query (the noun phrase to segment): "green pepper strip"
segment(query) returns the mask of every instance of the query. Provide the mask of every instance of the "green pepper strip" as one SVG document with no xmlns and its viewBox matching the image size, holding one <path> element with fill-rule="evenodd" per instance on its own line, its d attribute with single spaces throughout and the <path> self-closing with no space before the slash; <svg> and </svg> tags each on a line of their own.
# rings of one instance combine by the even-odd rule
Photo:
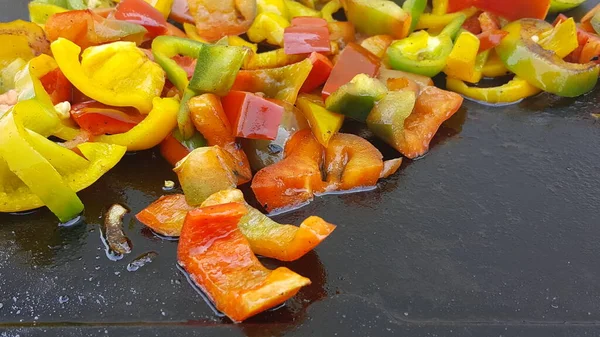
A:
<svg viewBox="0 0 600 337">
<path fill-rule="evenodd" d="M 419 21 L 420 16 L 424 13 L 428 0 L 406 0 L 402 6 L 402 7 L 406 12 L 410 13 L 411 19 L 411 25 L 408 33 L 412 33 L 415 29 Z"/>
</svg>

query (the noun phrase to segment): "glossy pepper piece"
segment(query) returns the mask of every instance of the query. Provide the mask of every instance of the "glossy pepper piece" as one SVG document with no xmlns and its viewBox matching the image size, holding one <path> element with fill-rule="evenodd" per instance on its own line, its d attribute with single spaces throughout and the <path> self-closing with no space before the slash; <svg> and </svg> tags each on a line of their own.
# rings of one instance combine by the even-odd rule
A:
<svg viewBox="0 0 600 337">
<path fill-rule="evenodd" d="M 334 22 L 336 21 L 333 17 L 332 15 L 337 12 L 341 9 L 343 8 L 340 2 L 340 0 L 330 0 L 326 4 L 325 3 L 321 9 L 321 17 L 327 21 L 328 22 Z"/>
<path fill-rule="evenodd" d="M 173 132 L 164 139 L 160 144 L 160 152 L 163 158 L 169 163 L 174 166 L 196 148 L 202 147 L 207 145 L 207 141 L 199 132 L 195 132 L 193 136 L 188 139 L 184 139 L 177 127 Z"/>
<path fill-rule="evenodd" d="M 494 30 L 490 31 L 483 32 L 477 36 L 480 40 L 480 44 L 479 51 L 482 52 L 489 50 L 497 46 L 501 41 L 508 33 L 502 30 Z"/>
<path fill-rule="evenodd" d="M 405 0 L 402 6 L 403 10 L 409 14 L 411 18 L 411 21 L 408 33 L 412 33 L 415 29 L 419 21 L 421 16 L 425 11 L 427 4 L 427 0 Z M 434 3 L 434 14 L 436 14 L 435 5 L 436 0 Z"/>
<path fill-rule="evenodd" d="M 242 65 L 245 59 L 248 55 L 248 50 L 242 47 L 218 45 L 205 45 L 200 51 L 198 55 L 198 61 L 195 68 L 194 75 L 188 84 L 188 88 L 199 94 L 208 93 L 212 93 L 221 96 L 225 96 L 229 92 Z"/>
<path fill-rule="evenodd" d="M 20 20 L 9 22 L 4 22 L 0 23 L 0 40 L 5 47 L 0 50 L 0 67 L 4 68 L 9 64 L 19 58 L 28 61 L 34 57 L 44 53 L 49 55 L 49 43 L 42 28 L 34 23 Z"/>
<path fill-rule="evenodd" d="M 287 19 L 289 18 L 289 13 L 288 8 L 284 0 L 257 0 L 257 14 L 266 13 L 273 13 Z"/>
<path fill-rule="evenodd" d="M 268 139 L 272 140 L 276 138 L 279 126 L 283 113 L 284 107 L 252 93 L 239 91 L 232 91 L 222 99 L 223 108 L 232 126 L 234 136 L 243 138 L 256 139 Z"/>
<path fill-rule="evenodd" d="M 55 4 L 45 2 L 37 1 L 31 1 L 28 5 L 29 17 L 31 22 L 39 25 L 43 25 L 47 22 L 48 18 L 55 14 L 65 12 L 68 10 L 62 7 Z"/>
<path fill-rule="evenodd" d="M 583 25 L 577 28 L 577 36 L 578 44 L 577 48 L 564 59 L 569 62 L 582 63 L 594 62 L 599 63 L 600 55 L 600 37 L 587 31 L 582 29 Z M 556 26 L 562 22 L 569 20 L 564 14 L 559 14 L 554 22 L 554 26 Z"/>
<path fill-rule="evenodd" d="M 299 91 L 310 73 L 312 69 L 312 62 L 307 59 L 303 61 L 282 67 L 269 69 L 249 70 L 241 70 L 238 74 L 231 90 L 253 92 L 253 93 L 260 92 L 264 93 L 268 97 L 284 101 L 291 104 L 294 104 Z"/>
<path fill-rule="evenodd" d="M 286 54 L 306 54 L 314 52 L 320 52 L 327 53 L 331 51 L 329 31 L 326 20 L 319 18 L 310 18 L 301 17 L 292 19 L 291 26 L 284 29 L 284 49 Z"/>
<path fill-rule="evenodd" d="M 178 262 L 190 274 L 191 278 L 204 292 L 218 309 L 235 322 L 240 322 L 251 316 L 282 303 L 297 293 L 301 287 L 310 284 L 310 280 L 299 275 L 284 267 L 280 267 L 272 271 L 265 268 L 254 255 L 247 240 L 238 228 L 239 221 L 248 211 L 242 203 L 231 203 L 201 208 L 189 212 L 184 224 L 178 248 Z"/>
<path fill-rule="evenodd" d="M 553 51 L 559 58 L 564 58 L 572 52 L 578 47 L 577 29 L 573 17 L 559 23 L 553 28 L 540 34 L 538 37 L 539 38 L 538 43 L 542 48 Z"/>
<path fill-rule="evenodd" d="M 310 53 L 309 59 L 313 66 L 308 76 L 305 81 L 300 90 L 301 92 L 308 93 L 313 91 L 325 83 L 328 79 L 331 73 L 333 68 L 333 64 L 327 57 L 322 54 L 316 52 Z"/>
<path fill-rule="evenodd" d="M 398 5 L 392 1 L 382 0 L 341 0 L 342 4 L 349 22 L 353 23 L 359 32 L 369 35 L 377 35 L 384 34 L 391 35 L 398 39 L 401 39 L 407 36 L 411 26 L 411 16 Z"/>
<path fill-rule="evenodd" d="M 321 97 L 305 94 L 300 94 L 296 103 L 298 107 L 303 113 L 309 124 L 313 134 L 319 143 L 325 147 L 327 147 L 331 138 L 338 132 L 343 124 L 345 118 L 344 115 L 332 112 L 326 109 L 322 100 Z"/>
<path fill-rule="evenodd" d="M 131 42 L 116 42 L 86 49 L 81 56 L 82 61 L 79 60 L 81 49 L 78 45 L 64 38 L 60 38 L 50 45 L 56 61 L 61 70 L 73 85 L 87 96 L 105 104 L 115 106 L 133 106 L 142 113 L 148 113 L 152 108 L 152 102 L 154 98 L 160 95 L 165 82 L 164 72 L 159 65 L 149 60 L 147 56 Z"/>
<path fill-rule="evenodd" d="M 491 78 L 498 77 L 508 75 L 510 72 L 499 57 L 494 49 L 491 49 L 488 58 L 482 69 L 482 76 Z"/>
<path fill-rule="evenodd" d="M 150 37 L 154 37 L 167 34 L 168 29 L 166 20 L 162 13 L 158 9 L 154 8 L 151 4 L 143 0 L 122 0 L 116 7 L 116 9 L 113 15 L 115 19 L 134 23 L 142 26 L 147 30 Z"/>
<path fill-rule="evenodd" d="M 594 33 L 598 34 L 598 32 L 595 26 L 598 27 L 597 23 L 593 26 L 592 21 L 596 22 L 600 19 L 600 17 L 598 14 L 600 11 L 600 4 L 599 4 L 594 7 L 582 17 L 580 21 L 580 28 L 590 33 Z M 563 20 L 560 21 L 564 21 L 564 18 Z"/>
<path fill-rule="evenodd" d="M 284 0 L 287 7 L 290 19 L 297 17 L 320 17 L 320 13 L 316 10 L 301 3 L 294 0 Z"/>
<path fill-rule="evenodd" d="M 421 88 L 425 88 L 425 87 L 434 85 L 433 80 L 429 77 L 408 72 L 397 70 L 382 68 L 379 73 L 378 78 L 382 82 L 387 84 L 389 79 L 406 78 L 417 83 Z"/>
<path fill-rule="evenodd" d="M 476 83 L 480 81 L 482 76 L 481 71 L 484 62 L 481 62 L 479 69 L 476 69 L 476 65 L 478 56 L 478 52 L 480 48 L 480 41 L 478 37 L 469 32 L 465 31 L 465 32 L 460 33 L 451 52 L 447 58 L 445 67 L 443 71 L 450 77 L 456 78 L 467 82 Z"/>
<path fill-rule="evenodd" d="M 185 195 L 181 194 L 173 194 L 171 195 L 162 196 L 157 200 L 141 211 L 136 215 L 136 219 L 151 229 L 158 234 L 170 237 L 177 237 L 181 235 L 181 232 L 187 213 L 195 208 L 186 202 Z"/>
<path fill-rule="evenodd" d="M 387 35 L 376 35 L 367 38 L 361 42 L 361 46 L 376 56 L 381 59 L 385 56 L 387 49 L 394 40 L 393 36 Z"/>
<path fill-rule="evenodd" d="M 57 67 L 39 78 L 40 82 L 50 97 L 52 104 L 56 105 L 62 102 L 70 101 L 72 96 L 72 86 L 71 84 L 61 70 Z"/>
<path fill-rule="evenodd" d="M 250 41 L 257 43 L 265 41 L 272 45 L 283 47 L 284 43 L 284 33 L 286 28 L 290 26 L 290 24 L 288 20 L 276 14 L 267 12 L 268 13 L 262 13 L 258 15 L 248 30 L 247 34 Z"/>
<path fill-rule="evenodd" d="M 395 148 L 400 148 L 405 136 L 404 131 L 404 125 L 406 120 L 413 111 L 416 103 L 417 95 L 413 90 L 401 90 L 399 91 L 390 91 L 384 98 L 377 102 L 366 120 L 367 126 L 376 136 Z"/>
<path fill-rule="evenodd" d="M 341 86 L 326 99 L 325 104 L 326 109 L 332 112 L 339 113 L 361 122 L 364 122 L 376 102 L 384 97 L 387 92 L 385 85 L 375 78 L 372 78 L 364 74 L 358 74 L 351 81 Z"/>
<path fill-rule="evenodd" d="M 507 104 L 519 102 L 523 99 L 537 94 L 541 92 L 541 90 L 533 86 L 526 81 L 517 77 L 513 78 L 512 80 L 500 86 L 483 88 L 477 87 L 469 87 L 463 81 L 448 77 L 446 83 L 446 87 L 451 90 L 473 100 L 494 104 Z"/>
<path fill-rule="evenodd" d="M 299 259 L 318 245 L 333 232 L 336 226 L 328 223 L 319 217 L 313 216 L 306 219 L 298 226 L 279 224 L 245 202 L 242 192 L 236 189 L 217 192 L 207 199 L 201 206 L 205 207 L 234 202 L 245 204 L 247 212 L 239 221 L 238 228 L 248 241 L 253 252 L 259 255 L 284 261 L 293 261 Z"/>
<path fill-rule="evenodd" d="M 415 29 L 418 30 L 425 29 L 429 30 L 429 33 L 433 35 L 451 25 L 454 29 L 454 34 L 450 34 L 453 40 L 455 35 L 459 32 L 466 20 L 477 14 L 478 12 L 477 8 L 471 7 L 455 13 L 450 13 L 441 15 L 437 15 L 432 13 L 423 13 Z M 461 24 L 453 25 L 453 23 L 459 22 Z"/>
<path fill-rule="evenodd" d="M 189 11 L 196 25 L 198 33 L 200 36 L 208 41 L 215 41 L 225 36 L 232 35 L 239 35 L 247 32 L 247 31 L 255 19 L 256 15 L 256 0 L 226 0 L 222 1 L 206 0 L 188 0 Z"/>
<path fill-rule="evenodd" d="M 83 49 L 88 47 L 116 41 L 130 41 L 140 45 L 147 32 L 145 28 L 139 25 L 125 21 L 106 19 L 102 17 L 90 10 L 79 10 L 77 11 L 69 11 L 51 16 L 46 23 L 44 29 L 50 41 L 55 41 L 61 38 L 69 40 Z"/>
<path fill-rule="evenodd" d="M 163 98 L 155 97 L 153 101 L 153 107 L 148 116 L 130 130 L 124 133 L 109 135 L 103 135 L 95 138 L 96 141 L 112 144 L 122 145 L 127 147 L 128 151 L 136 151 L 149 149 L 159 144 L 172 130 L 176 125 L 176 116 L 179 106 L 176 99 L 170 98 Z"/>
<path fill-rule="evenodd" d="M 72 105 L 70 113 L 72 118 L 82 130 L 85 130 L 92 135 L 117 134 L 127 132 L 141 122 L 145 118 L 136 109 L 130 108 L 116 108 L 94 101 L 88 101 Z"/>
<path fill-rule="evenodd" d="M 261 69 L 276 68 L 281 67 L 302 61 L 306 58 L 306 54 L 300 54 L 290 55 L 286 54 L 284 48 L 279 48 L 277 49 L 260 53 L 251 53 L 246 59 L 242 68 L 246 70 L 256 70 Z"/>
<path fill-rule="evenodd" d="M 522 19 L 503 27 L 509 34 L 502 41 L 496 50 L 508 69 L 538 88 L 562 96 L 575 97 L 590 91 L 595 85 L 598 79 L 599 67 L 594 63 L 578 64 L 565 62 L 552 51 L 547 50 L 532 40 L 532 36 L 538 35 L 552 27 L 542 20 L 528 19 Z"/>
<path fill-rule="evenodd" d="M 372 77 L 377 75 L 380 65 L 380 61 L 377 57 L 367 50 L 359 45 L 351 42 L 341 52 L 322 91 L 323 97 L 325 99 L 340 87 L 349 82 L 358 74 L 365 74 Z"/>
<path fill-rule="evenodd" d="M 144 0 L 151 5 L 160 12 L 162 16 L 166 19 L 168 18 L 171 11 L 172 5 L 173 7 L 174 0 Z"/>
<path fill-rule="evenodd" d="M 168 78 L 177 88 L 182 93 L 187 87 L 189 82 L 187 73 L 173 58 L 179 55 L 182 55 L 193 59 L 197 59 L 202 48 L 207 44 L 185 38 L 175 37 L 159 36 L 152 41 L 152 52 L 155 60 L 164 70 Z"/>
<path fill-rule="evenodd" d="M 515 20 L 525 18 L 544 19 L 546 16 L 550 7 L 551 0 L 540 0 L 532 1 L 510 0 L 505 1 L 491 0 L 448 0 L 448 11 L 450 13 L 465 9 L 473 6 L 485 11 L 488 11 L 503 17 L 509 20 Z"/>
</svg>

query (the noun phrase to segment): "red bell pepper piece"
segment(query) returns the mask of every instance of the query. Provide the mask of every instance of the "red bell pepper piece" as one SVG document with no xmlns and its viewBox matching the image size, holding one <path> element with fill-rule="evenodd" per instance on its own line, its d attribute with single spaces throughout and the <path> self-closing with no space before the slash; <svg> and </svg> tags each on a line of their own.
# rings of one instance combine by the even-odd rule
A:
<svg viewBox="0 0 600 337">
<path fill-rule="evenodd" d="M 367 50 L 359 45 L 354 43 L 349 43 L 341 52 L 338 59 L 331 72 L 331 74 L 324 87 L 322 93 L 324 100 L 341 86 L 349 82 L 357 75 L 363 73 L 374 78 L 378 72 L 380 65 L 380 59 Z"/>
<path fill-rule="evenodd" d="M 117 6 L 113 18 L 138 24 L 146 28 L 150 37 L 154 37 L 167 34 L 168 31 L 167 22 L 162 14 L 155 8 L 147 2 L 143 0 L 122 0 Z"/>
<path fill-rule="evenodd" d="M 46 91 L 50 96 L 53 104 L 57 104 L 66 101 L 71 101 L 72 95 L 72 85 L 58 67 L 40 78 L 41 83 Z"/>
<path fill-rule="evenodd" d="M 336 22 L 329 22 L 328 27 L 330 34 L 330 41 L 338 44 L 338 47 L 341 49 L 345 48 L 350 42 L 356 42 L 356 34 L 354 25 L 350 22 L 344 21 L 338 21 Z"/>
<path fill-rule="evenodd" d="M 492 31 L 485 31 L 477 36 L 480 41 L 480 45 L 479 52 L 482 52 L 498 46 L 502 40 L 509 33 L 502 30 L 494 30 Z"/>
<path fill-rule="evenodd" d="M 313 52 L 309 57 L 309 59 L 313 65 L 312 69 L 300 90 L 302 92 L 309 93 L 316 89 L 325 83 L 329 77 L 333 68 L 333 63 L 325 56 L 319 53 Z"/>
<path fill-rule="evenodd" d="M 476 35 L 481 33 L 482 31 L 481 23 L 480 23 L 478 15 L 474 15 L 470 17 L 463 23 L 462 28 L 463 28 Z"/>
<path fill-rule="evenodd" d="M 96 101 L 88 101 L 73 105 L 71 109 L 71 116 L 75 122 L 79 125 L 81 129 L 88 131 L 91 135 L 117 134 L 126 132 L 130 130 L 144 119 L 144 116 L 139 113 L 135 108 L 121 107 L 114 107 L 106 105 Z"/>
<path fill-rule="evenodd" d="M 188 155 L 191 151 L 178 140 L 171 134 L 170 134 L 161 142 L 160 147 L 160 152 L 162 157 L 169 163 L 174 166 L 182 159 Z"/>
<path fill-rule="evenodd" d="M 217 308 L 235 322 L 242 321 L 269 308 L 279 305 L 296 294 L 302 286 L 310 285 L 310 280 L 295 273 L 283 266 L 272 271 L 264 267 L 253 253 L 247 240 L 239 230 L 238 223 L 247 210 L 243 203 L 229 203 L 190 210 L 185 220 L 178 247 L 178 262 L 190 274 L 191 278 L 204 292 Z"/>
<path fill-rule="evenodd" d="M 487 12 L 482 12 L 478 17 L 477 15 L 477 20 L 479 21 L 482 32 L 498 30 L 502 28 L 501 27 L 500 21 L 498 17 L 492 13 L 485 11 Z"/>
<path fill-rule="evenodd" d="M 284 35 L 284 50 L 287 55 L 298 54 L 305 54 L 313 52 L 331 52 L 330 35 L 327 25 L 327 21 L 321 18 L 305 17 L 298 17 L 293 19 L 292 19 L 290 27 L 285 28 Z"/>
<path fill-rule="evenodd" d="M 512 21 L 522 18 L 530 18 L 545 19 L 546 16 L 550 7 L 551 0 L 532 0 L 528 1 L 520 0 L 448 0 L 448 12 L 452 13 L 473 6 L 485 11 L 489 11 Z"/>
<path fill-rule="evenodd" d="M 188 0 L 174 0 L 172 5 L 170 14 L 169 18 L 177 22 L 182 23 L 187 23 L 194 24 L 194 19 L 191 14 L 189 9 Z"/>
<path fill-rule="evenodd" d="M 265 139 L 272 140 L 276 138 L 284 110 L 282 106 L 252 93 L 240 91 L 231 91 L 228 95 L 222 98 L 223 108 L 232 126 L 234 136 L 243 138 L 256 139 Z"/>
<path fill-rule="evenodd" d="M 44 29 L 49 40 L 54 41 L 61 37 L 71 41 L 84 49 L 88 47 L 121 40 L 132 41 L 138 44 L 142 42 L 147 31 L 144 27 L 136 24 L 124 21 L 108 19 L 102 17 L 90 10 L 79 10 L 75 11 L 68 11 L 52 15 L 46 22 Z"/>
<path fill-rule="evenodd" d="M 186 216 L 188 212 L 194 209 L 194 207 L 188 205 L 183 194 L 176 194 L 172 195 L 162 196 L 156 201 L 140 212 L 136 216 L 137 220 L 144 224 L 155 232 L 162 235 L 175 237 L 180 235 L 184 222 Z"/>
<path fill-rule="evenodd" d="M 428 151 L 430 142 L 443 122 L 447 120 L 458 111 L 463 101 L 462 96 L 453 92 L 443 90 L 433 86 L 430 86 L 423 89 L 417 99 L 414 110 L 409 117 L 405 120 L 404 127 L 405 137 L 398 149 L 402 154 L 409 158 L 415 158 L 424 154 Z"/>
</svg>

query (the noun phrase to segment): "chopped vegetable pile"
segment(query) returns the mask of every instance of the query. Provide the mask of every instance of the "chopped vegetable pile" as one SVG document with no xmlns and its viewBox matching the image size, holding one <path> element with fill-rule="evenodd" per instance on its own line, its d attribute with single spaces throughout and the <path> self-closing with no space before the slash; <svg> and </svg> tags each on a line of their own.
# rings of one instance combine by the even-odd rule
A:
<svg viewBox="0 0 600 337">
<path fill-rule="evenodd" d="M 544 91 L 564 97 L 575 97 L 591 91 L 597 83 L 600 67 L 600 4 L 578 22 L 560 13 L 553 24 L 544 21 L 549 11 L 558 13 L 578 6 L 583 0 L 432 0 L 221 0 L 35 0 L 29 3 L 31 23 L 19 20 L 0 24 L 0 39 L 4 41 L 0 57 L 0 212 L 21 212 L 45 206 L 63 223 L 78 217 L 85 209 L 76 192 L 88 187 L 117 164 L 126 152 L 157 148 L 177 175 L 183 194 L 168 193 L 143 210 L 135 210 L 137 219 L 161 237 L 179 237 L 178 262 L 219 310 L 236 323 L 284 302 L 312 281 L 284 267 L 269 271 L 255 256 L 259 255 L 283 261 L 296 261 L 331 235 L 336 226 L 315 215 L 305 219 L 299 226 L 276 223 L 261 211 L 278 212 L 301 207 L 318 195 L 338 191 L 357 191 L 372 187 L 398 170 L 404 158 L 413 159 L 424 155 L 439 127 L 459 110 L 465 98 L 489 104 L 511 104 Z M 131 252 L 131 244 L 122 229 L 122 218 L 129 210 L 116 203 L 106 216 L 103 239 L 115 260 Z M 339 132 L 347 120 L 360 123 L 403 156 L 385 161 L 381 151 L 361 136 Z M 248 183 L 262 210 L 249 205 L 238 187 Z M 156 253 L 139 258 L 129 267 L 137 269 L 152 261 Z M 445 73 L 446 89 L 435 87 L 432 78 Z M 491 87 L 481 82 L 496 77 L 504 83 Z"/>
</svg>

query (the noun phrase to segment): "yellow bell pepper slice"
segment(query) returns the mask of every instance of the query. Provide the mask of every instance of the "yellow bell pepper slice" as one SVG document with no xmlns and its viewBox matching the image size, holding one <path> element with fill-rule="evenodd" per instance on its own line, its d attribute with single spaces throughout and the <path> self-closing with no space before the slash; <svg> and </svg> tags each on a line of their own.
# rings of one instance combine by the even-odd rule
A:
<svg viewBox="0 0 600 337">
<path fill-rule="evenodd" d="M 288 8 L 284 0 L 257 0 L 257 14 L 264 13 L 273 13 L 282 17 L 289 20 L 289 15 Z"/>
<path fill-rule="evenodd" d="M 174 0 L 145 0 L 146 2 L 150 4 L 155 8 L 162 14 L 165 19 L 169 17 Z"/>
<path fill-rule="evenodd" d="M 136 151 L 149 149 L 157 145 L 168 136 L 177 125 L 177 113 L 179 109 L 179 104 L 177 100 L 173 98 L 163 98 L 155 97 L 153 103 L 153 108 L 145 119 L 129 131 L 121 134 L 109 135 L 103 135 L 95 138 L 96 141 L 112 144 L 116 144 L 126 146 L 128 151 Z"/>
<path fill-rule="evenodd" d="M 335 22 L 338 21 L 334 19 L 332 15 L 340 10 L 342 7 L 340 0 L 332 0 L 328 2 L 321 8 L 321 17 L 327 21 L 330 22 Z"/>
<path fill-rule="evenodd" d="M 564 58 L 577 48 L 579 44 L 577 36 L 577 28 L 573 18 L 569 18 L 569 19 L 560 23 L 552 29 L 547 31 L 539 36 L 539 44 L 545 49 L 554 51 L 559 58 Z"/>
<path fill-rule="evenodd" d="M 311 17 L 321 17 L 321 13 L 318 11 L 293 0 L 284 0 L 287 6 L 289 14 L 289 19 L 296 17 L 304 16 Z"/>
<path fill-rule="evenodd" d="M 437 15 L 442 15 L 447 14 L 449 0 L 432 0 L 432 14 Z"/>
<path fill-rule="evenodd" d="M 165 73 L 159 65 L 149 60 L 147 56 L 132 42 L 117 42 L 88 48 L 83 52 L 81 63 L 78 59 L 82 48 L 67 39 L 60 38 L 51 44 L 52 51 L 58 65 L 69 81 L 78 89 L 87 96 L 107 105 L 118 106 L 133 106 L 142 113 L 148 113 L 152 108 L 152 100 L 161 94 L 165 81 Z"/>
<path fill-rule="evenodd" d="M 284 48 L 281 48 L 270 51 L 261 53 L 253 53 L 248 57 L 246 59 L 242 69 L 251 70 L 282 67 L 288 65 L 301 61 L 306 58 L 306 55 L 297 54 L 295 55 L 290 55 L 286 54 Z"/>
<path fill-rule="evenodd" d="M 256 18 L 246 33 L 251 42 L 259 43 L 266 40 L 267 43 L 283 47 L 284 29 L 290 26 L 290 22 L 277 14 L 267 12 L 265 13 L 260 13 Z"/>
<path fill-rule="evenodd" d="M 188 23 L 183 23 L 184 32 L 185 32 L 189 39 L 196 40 L 196 41 L 204 43 L 209 43 L 204 39 L 198 34 L 196 26 L 192 24 Z"/>
<path fill-rule="evenodd" d="M 257 44 L 249 42 L 242 38 L 236 35 L 231 35 L 227 37 L 228 44 L 231 46 L 247 47 L 255 53 L 256 53 L 258 48 Z"/>
<path fill-rule="evenodd" d="M 443 71 L 450 77 L 458 79 L 472 83 L 476 83 L 480 81 L 482 77 L 482 68 L 489 54 L 487 51 L 479 54 L 478 53 L 480 42 L 479 38 L 473 34 L 465 31 L 459 34 L 451 52 L 448 57 L 446 65 Z"/>
<path fill-rule="evenodd" d="M 474 87 L 470 87 L 461 80 L 448 77 L 446 83 L 446 88 L 473 100 L 494 104 L 506 104 L 515 103 L 525 98 L 538 94 L 541 90 L 528 83 L 527 81 L 517 77 L 502 86 L 486 88 Z"/>
<path fill-rule="evenodd" d="M 302 111 L 310 126 L 313 134 L 314 134 L 318 142 L 325 147 L 327 147 L 330 140 L 340 129 L 345 119 L 344 115 L 328 111 L 325 107 L 320 97 L 306 94 L 300 94 L 295 105 Z"/>
<path fill-rule="evenodd" d="M 495 51 L 495 50 L 491 49 L 488 58 L 482 69 L 482 75 L 485 77 L 491 78 L 503 76 L 508 75 L 510 72 L 506 67 Z"/>
<path fill-rule="evenodd" d="M 435 32 L 440 32 L 443 28 L 447 26 L 456 19 L 465 14 L 467 18 L 468 18 L 476 14 L 479 11 L 474 7 L 453 13 L 438 15 L 431 13 L 423 13 L 420 18 L 418 23 L 415 29 L 418 30 L 425 29 L 429 29 Z"/>
<path fill-rule="evenodd" d="M 16 59 L 20 58 L 27 61 L 37 55 L 44 53 L 48 53 L 48 48 L 49 44 L 43 29 L 38 25 L 32 22 L 28 22 L 20 20 L 9 22 L 0 22 L 0 45 L 3 45 L 0 49 L 0 68 L 4 67 Z"/>
</svg>

